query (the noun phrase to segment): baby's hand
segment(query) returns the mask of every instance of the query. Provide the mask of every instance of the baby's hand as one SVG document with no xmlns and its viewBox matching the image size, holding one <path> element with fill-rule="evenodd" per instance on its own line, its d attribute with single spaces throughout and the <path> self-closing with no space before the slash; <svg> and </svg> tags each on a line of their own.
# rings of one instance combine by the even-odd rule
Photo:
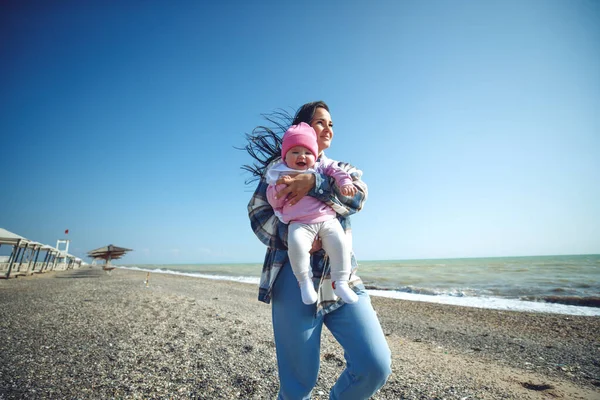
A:
<svg viewBox="0 0 600 400">
<path fill-rule="evenodd" d="M 341 187 L 341 192 L 344 196 L 348 196 L 350 197 L 355 195 L 357 191 L 356 187 L 352 184 L 348 184 Z"/>
</svg>

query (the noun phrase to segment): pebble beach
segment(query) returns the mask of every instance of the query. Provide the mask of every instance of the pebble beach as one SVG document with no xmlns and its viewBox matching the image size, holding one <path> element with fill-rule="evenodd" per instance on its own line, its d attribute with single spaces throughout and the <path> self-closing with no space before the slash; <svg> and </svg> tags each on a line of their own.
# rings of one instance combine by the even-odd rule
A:
<svg viewBox="0 0 600 400">
<path fill-rule="evenodd" d="M 146 284 L 146 272 L 115 269 L 110 275 L 98 267 L 48 273 L 0 281 L 0 399 L 275 399 L 279 387 L 269 305 L 257 302 L 257 285 L 153 273 Z M 392 374 L 386 384 L 372 399 L 600 399 L 600 317 L 502 311 L 372 297 L 373 306 L 377 312 L 393 355 Z M 327 399 L 329 391 L 345 364 L 343 350 L 324 328 L 319 379 L 312 399 Z"/>
</svg>

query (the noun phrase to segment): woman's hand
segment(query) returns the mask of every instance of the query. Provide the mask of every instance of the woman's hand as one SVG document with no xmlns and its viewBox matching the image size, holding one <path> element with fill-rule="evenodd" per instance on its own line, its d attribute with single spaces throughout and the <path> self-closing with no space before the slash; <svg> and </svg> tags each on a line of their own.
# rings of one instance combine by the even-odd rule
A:
<svg viewBox="0 0 600 400">
<path fill-rule="evenodd" d="M 277 199 L 283 198 L 287 198 L 287 200 L 290 205 L 294 205 L 307 194 L 315 186 L 315 176 L 311 173 L 305 173 L 303 174 L 281 176 L 276 183 L 287 185 L 287 186 L 279 191 L 276 196 Z"/>
</svg>

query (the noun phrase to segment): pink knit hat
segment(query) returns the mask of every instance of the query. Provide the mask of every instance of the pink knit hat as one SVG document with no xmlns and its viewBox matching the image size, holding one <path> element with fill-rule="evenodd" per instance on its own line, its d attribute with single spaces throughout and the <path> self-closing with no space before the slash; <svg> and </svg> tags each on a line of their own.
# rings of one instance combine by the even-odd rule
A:
<svg viewBox="0 0 600 400">
<path fill-rule="evenodd" d="M 316 132 L 311 126 L 304 122 L 299 123 L 301 124 L 291 126 L 285 133 L 283 137 L 281 156 L 285 160 L 286 153 L 293 147 L 298 146 L 302 146 L 306 148 L 314 154 L 316 159 L 318 156 L 318 146 Z"/>
</svg>

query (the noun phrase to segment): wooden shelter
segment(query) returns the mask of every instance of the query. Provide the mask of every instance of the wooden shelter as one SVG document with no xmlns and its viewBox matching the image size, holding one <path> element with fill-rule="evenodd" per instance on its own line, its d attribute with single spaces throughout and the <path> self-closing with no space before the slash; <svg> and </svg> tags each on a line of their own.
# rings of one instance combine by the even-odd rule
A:
<svg viewBox="0 0 600 400">
<path fill-rule="evenodd" d="M 119 259 L 125 255 L 128 252 L 134 250 L 121 247 L 115 246 L 111 244 L 110 245 L 93 250 L 88 252 L 88 256 L 94 259 L 101 259 L 107 261 L 103 267 L 104 270 L 110 271 L 115 268 L 111 266 L 111 260 Z"/>
<path fill-rule="evenodd" d="M 8 245 L 13 247 L 11 254 L 9 258 L 8 263 L 2 263 L 8 265 L 1 265 L 7 269 L 3 278 L 8 278 L 15 263 L 18 258 L 24 254 L 24 249 L 26 249 L 28 245 L 31 241 L 21 236 L 0 227 L 0 246 L 4 245 Z"/>
<path fill-rule="evenodd" d="M 30 275 L 51 270 L 63 270 L 77 268 L 82 266 L 82 260 L 66 252 L 50 246 L 30 240 L 0 227 L 0 246 L 5 246 L 7 245 L 12 247 L 11 253 L 6 261 L 0 259 L 0 278 L 8 278 L 12 276 Z M 46 252 L 42 262 L 40 259 L 40 254 Z"/>
<path fill-rule="evenodd" d="M 57 257 L 60 253 L 60 251 L 54 247 L 47 245 L 41 246 L 41 251 L 45 251 L 46 253 L 40 269 L 38 272 L 44 272 L 48 270 L 52 270 L 55 266 Z"/>
</svg>

